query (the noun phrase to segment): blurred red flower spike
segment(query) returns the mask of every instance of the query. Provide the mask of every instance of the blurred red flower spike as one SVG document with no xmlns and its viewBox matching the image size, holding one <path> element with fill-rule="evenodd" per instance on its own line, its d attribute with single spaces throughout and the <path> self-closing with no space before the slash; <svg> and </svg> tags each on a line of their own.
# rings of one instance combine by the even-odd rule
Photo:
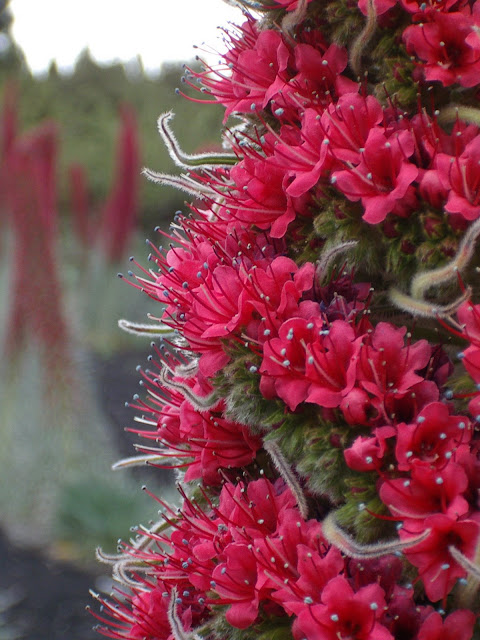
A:
<svg viewBox="0 0 480 640">
<path fill-rule="evenodd" d="M 86 170 L 80 163 L 75 163 L 70 166 L 68 171 L 70 198 L 70 203 L 73 216 L 73 228 L 78 239 L 83 247 L 87 248 L 91 245 L 92 237 L 92 230 L 89 218 L 90 208 L 88 190 L 88 182 Z"/>
<path fill-rule="evenodd" d="M 115 156 L 116 164 L 112 187 L 101 213 L 101 242 L 105 250 L 108 260 L 114 262 L 119 261 L 125 254 L 135 226 L 138 215 L 139 197 L 140 156 L 136 118 L 133 111 L 130 107 L 124 106 L 121 111 L 121 126 L 118 138 Z"/>
<path fill-rule="evenodd" d="M 9 169 L 8 200 L 14 237 L 13 279 L 12 286 L 13 295 L 7 323 L 6 344 L 7 353 L 11 358 L 25 342 L 27 332 L 31 331 L 44 348 L 51 365 L 60 356 L 66 364 L 68 348 L 67 329 L 62 307 L 61 290 L 55 256 L 57 235 L 56 210 L 57 193 L 56 172 L 58 131 L 54 123 L 47 123 L 14 142 L 10 151 Z M 53 365 L 50 370 L 57 369 Z"/>
</svg>

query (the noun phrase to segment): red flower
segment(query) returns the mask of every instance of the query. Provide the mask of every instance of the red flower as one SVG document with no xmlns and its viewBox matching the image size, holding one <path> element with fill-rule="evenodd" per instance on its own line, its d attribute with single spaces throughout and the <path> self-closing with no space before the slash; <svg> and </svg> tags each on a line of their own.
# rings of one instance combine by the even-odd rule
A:
<svg viewBox="0 0 480 640">
<path fill-rule="evenodd" d="M 357 360 L 361 345 L 362 337 L 357 337 L 351 325 L 342 320 L 333 321 L 328 329 L 323 329 L 322 320 L 313 318 L 311 322 L 298 318 L 294 318 L 282 325 L 279 331 L 278 337 L 265 343 L 264 348 L 264 358 L 260 371 L 263 375 L 260 388 L 265 397 L 271 397 L 275 392 L 293 411 L 301 401 L 311 402 L 329 408 L 337 407 L 353 387 L 356 377 Z"/>
<path fill-rule="evenodd" d="M 233 190 L 225 205 L 229 212 L 228 216 L 262 229 L 270 230 L 271 238 L 281 238 L 286 234 L 288 226 L 295 218 L 299 212 L 305 212 L 305 202 L 291 196 L 284 190 L 283 183 L 285 176 L 285 170 L 273 163 L 258 157 L 254 158 L 246 157 L 231 170 L 230 175 L 237 192 Z"/>
<path fill-rule="evenodd" d="M 399 470 L 406 471 L 415 465 L 422 464 L 428 467 L 442 468 L 452 457 L 454 452 L 460 443 L 467 442 L 471 436 L 471 428 L 469 420 L 462 416 L 452 416 L 445 404 L 437 402 L 430 404 L 423 408 L 413 424 L 399 424 L 397 428 L 397 440 L 395 452 Z"/>
<path fill-rule="evenodd" d="M 384 590 L 376 584 L 367 585 L 354 592 L 349 583 L 343 576 L 338 576 L 329 581 L 322 593 L 322 604 L 306 606 L 293 624 L 293 633 L 296 640 L 306 638 L 306 640 L 338 640 L 338 638 L 348 638 L 352 640 L 393 640 L 393 637 L 386 627 L 379 622 L 385 606 Z"/>
<path fill-rule="evenodd" d="M 394 515 L 422 522 L 425 518 L 440 513 L 448 514 L 452 517 L 461 516 L 468 512 L 469 506 L 463 494 L 467 487 L 468 481 L 465 471 L 459 464 L 450 461 L 443 469 L 439 470 L 416 466 L 412 469 L 411 478 L 398 478 L 383 481 L 379 491 L 380 497 Z"/>
<path fill-rule="evenodd" d="M 389 212 L 394 212 L 401 200 L 405 198 L 412 182 L 417 178 L 418 168 L 407 160 L 413 154 L 414 148 L 412 134 L 408 131 L 403 131 L 388 137 L 382 128 L 377 127 L 370 130 L 359 164 L 333 173 L 332 182 L 349 200 L 356 201 L 361 200 L 365 210 L 362 219 L 372 224 L 377 224 L 383 221 Z"/>
<path fill-rule="evenodd" d="M 357 437 L 352 446 L 344 450 L 345 461 L 350 468 L 359 471 L 371 471 L 380 468 L 383 457 L 387 450 L 386 438 L 393 438 L 396 434 L 396 430 L 392 427 L 386 426 L 375 429 L 373 437 L 367 437 L 361 436 Z"/>
<path fill-rule="evenodd" d="M 409 393 L 413 387 L 419 384 L 425 384 L 423 377 L 417 373 L 428 365 L 431 355 L 431 349 L 426 340 L 421 340 L 415 343 L 405 346 L 404 337 L 406 332 L 406 328 L 398 328 L 388 323 L 379 322 L 373 332 L 362 348 L 359 361 L 358 385 L 374 397 L 373 404 L 380 415 L 385 412 L 385 403 L 389 398 L 396 399 L 401 399 Z"/>
<path fill-rule="evenodd" d="M 433 612 L 426 618 L 421 627 L 418 634 L 418 640 L 471 640 L 473 633 L 473 629 L 476 619 L 475 613 L 464 609 L 457 609 L 443 620 L 439 613 Z"/>
<path fill-rule="evenodd" d="M 438 513 L 427 517 L 422 525 L 422 530 L 431 529 L 431 532 L 427 539 L 406 550 L 405 554 L 408 560 L 418 568 L 419 575 L 422 579 L 427 597 L 434 602 L 445 598 L 459 578 L 465 577 L 466 573 L 465 569 L 456 562 L 450 553 L 449 547 L 453 546 L 469 559 L 474 555 L 478 539 L 479 531 L 478 516 L 476 521 L 471 519 L 459 520 L 450 516 Z M 410 524 L 404 527 L 411 529 L 402 533 L 402 528 L 400 532 L 401 537 L 408 537 L 412 531 Z"/>
<path fill-rule="evenodd" d="M 260 598 L 259 592 L 256 587 L 257 577 L 257 564 L 250 544 L 231 543 L 225 550 L 225 561 L 218 565 L 213 572 L 214 589 L 222 597 L 222 602 L 231 604 L 226 614 L 227 621 L 233 626 L 240 629 L 244 629 L 252 625 L 257 617 Z"/>
<path fill-rule="evenodd" d="M 475 30 L 475 24 L 472 16 L 457 12 L 449 12 L 431 11 L 428 15 L 428 22 L 410 26 L 404 31 L 403 37 L 408 53 L 415 55 L 423 61 L 422 67 L 427 81 L 439 81 L 445 86 L 457 83 L 464 87 L 472 87 L 480 83 L 480 40 Z"/>
<path fill-rule="evenodd" d="M 448 194 L 448 198 L 445 207 L 448 212 L 461 214 L 467 220 L 476 220 L 480 215 L 480 179 L 478 169 L 480 161 L 480 139 L 478 135 L 467 145 L 462 153 L 456 157 L 449 156 L 445 154 L 437 154 L 435 161 L 439 179 L 442 186 Z"/>
</svg>

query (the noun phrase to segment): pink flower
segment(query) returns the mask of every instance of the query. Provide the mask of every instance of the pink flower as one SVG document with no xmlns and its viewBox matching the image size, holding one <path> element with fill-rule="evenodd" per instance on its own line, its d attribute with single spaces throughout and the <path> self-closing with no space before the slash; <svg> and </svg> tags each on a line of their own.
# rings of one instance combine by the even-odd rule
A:
<svg viewBox="0 0 480 640">
<path fill-rule="evenodd" d="M 421 627 L 418 634 L 418 640 L 471 640 L 473 633 L 473 629 L 476 619 L 475 614 L 471 611 L 463 609 L 457 609 L 448 615 L 444 620 L 438 612 L 433 612 L 426 618 Z"/>
<path fill-rule="evenodd" d="M 308 322 L 300 318 L 295 318 L 282 324 L 277 337 L 264 344 L 264 358 L 260 371 L 263 375 L 260 388 L 265 397 L 271 397 L 275 392 L 293 410 L 303 401 L 315 403 L 323 407 L 332 408 L 338 406 L 353 387 L 356 377 L 357 360 L 361 345 L 362 337 L 357 337 L 351 325 L 342 320 L 333 321 L 328 329 L 323 329 L 323 323 L 315 318 Z"/>
<path fill-rule="evenodd" d="M 449 156 L 445 154 L 437 154 L 435 161 L 439 179 L 442 186 L 449 195 L 445 206 L 447 212 L 460 214 L 467 220 L 476 220 L 480 215 L 480 179 L 478 169 L 480 161 L 480 136 L 477 136 L 467 145 L 462 153 L 456 157 Z"/>
<path fill-rule="evenodd" d="M 257 564 L 251 546 L 238 543 L 233 543 L 228 545 L 225 551 L 225 561 L 218 565 L 213 572 L 213 586 L 224 602 L 231 604 L 226 614 L 226 620 L 233 626 L 240 629 L 244 629 L 252 625 L 257 617 L 260 598 L 256 585 L 257 579 Z"/>
<path fill-rule="evenodd" d="M 373 437 L 359 436 L 357 437 L 351 447 L 344 450 L 345 461 L 350 468 L 359 471 L 371 471 L 380 468 L 384 456 L 387 450 L 387 444 L 386 440 L 395 436 L 397 431 L 392 427 L 386 426 L 375 429 Z"/>
<path fill-rule="evenodd" d="M 423 61 L 422 67 L 427 81 L 440 81 L 444 87 L 456 83 L 468 88 L 477 85 L 480 81 L 480 40 L 474 29 L 475 24 L 472 16 L 457 12 L 449 12 L 431 11 L 428 15 L 428 21 L 407 27 L 403 34 L 403 39 L 409 53 L 415 55 Z"/>
<path fill-rule="evenodd" d="M 393 212 L 402 199 L 405 198 L 412 182 L 417 178 L 418 168 L 407 160 L 413 154 L 414 148 L 412 134 L 407 130 L 387 137 L 383 129 L 377 127 L 371 129 L 365 144 L 359 164 L 333 173 L 332 182 L 349 200 L 356 201 L 361 200 L 365 210 L 362 218 L 371 224 L 377 224 L 383 221 L 388 213 Z"/>
<path fill-rule="evenodd" d="M 405 478 L 386 479 L 380 486 L 379 494 L 381 499 L 391 512 L 395 515 L 422 523 L 425 518 L 441 513 L 447 514 L 451 517 L 462 516 L 468 512 L 469 508 L 468 502 L 463 496 L 468 484 L 468 480 L 464 469 L 457 463 L 450 461 L 444 468 L 439 470 L 416 466 L 412 470 L 411 477 Z"/>
<path fill-rule="evenodd" d="M 310 344 L 307 350 L 306 375 L 311 382 L 306 400 L 324 407 L 336 407 L 351 390 L 355 384 L 357 368 L 357 364 L 362 342 L 362 336 L 357 337 L 351 325 L 341 320 L 335 320 L 323 336 Z"/>
<path fill-rule="evenodd" d="M 296 9 L 298 5 L 298 0 L 273 0 L 273 3 L 279 5 L 283 7 L 288 11 L 292 11 Z M 312 0 L 306 0 L 308 5 Z"/>
<path fill-rule="evenodd" d="M 448 407 L 444 404 L 437 402 L 428 405 L 421 410 L 414 424 L 399 424 L 397 428 L 397 439 L 395 452 L 399 470 L 406 471 L 415 465 L 420 464 L 431 467 L 442 468 L 452 456 L 459 444 L 469 441 L 471 434 L 471 427 L 468 418 L 461 416 L 451 416 Z"/>
<path fill-rule="evenodd" d="M 232 37 L 232 46 L 225 56 L 225 63 L 232 71 L 231 77 L 219 71 L 213 74 L 209 68 L 205 74 L 200 74 L 204 86 L 208 88 L 218 101 L 226 106 L 225 121 L 232 112 L 248 113 L 263 109 L 276 97 L 288 81 L 290 76 L 289 69 L 292 65 L 293 59 L 292 53 L 279 32 L 272 30 L 257 31 L 253 18 L 242 24 L 240 38 Z"/>
<path fill-rule="evenodd" d="M 412 344 L 404 345 L 405 328 L 398 328 L 388 323 L 380 322 L 366 341 L 360 353 L 358 379 L 358 385 L 374 397 L 373 404 L 381 415 L 386 400 L 390 397 L 401 399 L 417 384 L 425 384 L 423 377 L 417 373 L 428 364 L 431 354 L 431 348 L 424 339 Z"/>
<path fill-rule="evenodd" d="M 296 194 L 290 195 L 284 188 L 285 170 L 267 159 L 246 157 L 231 169 L 230 177 L 234 184 L 235 190 L 225 204 L 229 211 L 229 216 L 259 228 L 270 230 L 271 237 L 282 238 L 286 233 L 289 225 L 299 213 L 305 211 L 305 198 L 301 200 L 297 197 L 304 194 Z"/>
<path fill-rule="evenodd" d="M 425 519 L 421 529 L 432 529 L 427 539 L 406 550 L 405 554 L 409 561 L 418 568 L 419 575 L 422 579 L 427 597 L 434 602 L 445 599 L 458 579 L 466 575 L 466 570 L 456 562 L 450 553 L 449 547 L 453 546 L 468 558 L 472 558 L 476 548 L 479 532 L 478 518 L 461 520 L 440 513 L 432 515 Z M 401 537 L 408 537 L 409 532 L 400 530 Z"/>
<path fill-rule="evenodd" d="M 306 606 L 292 626 L 295 640 L 306 638 L 306 640 L 338 640 L 338 638 L 349 638 L 353 640 L 393 640 L 393 636 L 379 621 L 382 615 L 385 604 L 384 590 L 376 584 L 367 585 L 354 592 L 346 578 L 342 576 L 338 576 L 329 581 L 322 593 L 322 604 Z"/>
</svg>

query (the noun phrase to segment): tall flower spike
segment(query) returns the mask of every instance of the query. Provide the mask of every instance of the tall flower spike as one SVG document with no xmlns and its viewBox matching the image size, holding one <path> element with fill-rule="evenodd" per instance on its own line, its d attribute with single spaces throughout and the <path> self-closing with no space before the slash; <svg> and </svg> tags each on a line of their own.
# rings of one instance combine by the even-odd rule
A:
<svg viewBox="0 0 480 640">
<path fill-rule="evenodd" d="M 170 111 L 161 115 L 158 119 L 158 130 L 167 149 L 170 156 L 177 166 L 187 169 L 194 168 L 212 168 L 216 166 L 222 166 L 235 165 L 239 159 L 235 154 L 225 153 L 219 153 L 187 154 L 181 149 L 171 128 L 168 122 L 173 119 L 174 113 Z"/>
<path fill-rule="evenodd" d="M 302 489 L 299 483 L 276 441 L 272 440 L 264 441 L 264 448 L 271 458 L 276 469 L 294 495 L 301 515 L 305 521 L 308 517 L 308 505 Z"/>
<path fill-rule="evenodd" d="M 360 544 L 342 530 L 337 523 L 335 517 L 335 512 L 331 511 L 324 520 L 322 524 L 322 533 L 329 542 L 349 557 L 357 559 L 371 559 L 401 552 L 405 549 L 413 546 L 427 538 L 430 533 L 430 529 L 427 529 L 419 535 L 412 537 L 407 540 L 394 540 L 386 541 L 370 544 Z"/>
<path fill-rule="evenodd" d="M 450 281 L 456 278 L 458 273 L 465 269 L 473 256 L 476 241 L 480 232 L 480 218 L 470 225 L 461 241 L 457 252 L 453 260 L 442 267 L 429 271 L 419 273 L 413 279 L 411 285 L 411 294 L 414 299 L 422 299 L 430 287 Z"/>
</svg>

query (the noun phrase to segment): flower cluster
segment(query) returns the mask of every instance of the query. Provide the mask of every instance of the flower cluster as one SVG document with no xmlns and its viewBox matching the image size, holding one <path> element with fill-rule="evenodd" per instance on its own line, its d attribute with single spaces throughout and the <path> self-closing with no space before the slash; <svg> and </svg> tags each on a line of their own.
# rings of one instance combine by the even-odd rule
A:
<svg viewBox="0 0 480 640">
<path fill-rule="evenodd" d="M 238 0 L 245 10 L 245 22 L 227 33 L 228 49 L 220 66 L 185 71 L 186 97 L 199 102 L 190 89 L 201 90 L 202 100 L 225 108 L 224 151 L 191 156 L 178 146 L 168 112 L 159 118 L 159 130 L 180 175 L 144 171 L 155 182 L 177 187 L 196 199 L 186 214 L 177 212 L 164 249 L 151 243 L 150 270 L 137 263 L 129 281 L 164 307 L 162 318 L 150 326 L 121 321 L 121 327 L 134 333 L 160 336 L 148 369 L 142 371 L 145 397 L 132 400 L 146 445 L 138 445 L 138 455 L 117 465 L 140 464 L 177 468 L 181 505 L 175 509 L 156 496 L 162 516 L 110 559 L 117 579 L 125 585 L 112 600 L 102 597 L 101 632 L 111 638 L 165 640 L 277 638 L 299 640 L 442 640 L 475 638 L 480 574 L 480 454 L 477 427 L 480 411 L 480 309 L 470 284 L 476 271 L 475 243 L 480 232 L 480 113 L 476 106 L 480 88 L 479 21 L 475 2 L 360 1 L 357 6 L 338 0 Z"/>
</svg>

